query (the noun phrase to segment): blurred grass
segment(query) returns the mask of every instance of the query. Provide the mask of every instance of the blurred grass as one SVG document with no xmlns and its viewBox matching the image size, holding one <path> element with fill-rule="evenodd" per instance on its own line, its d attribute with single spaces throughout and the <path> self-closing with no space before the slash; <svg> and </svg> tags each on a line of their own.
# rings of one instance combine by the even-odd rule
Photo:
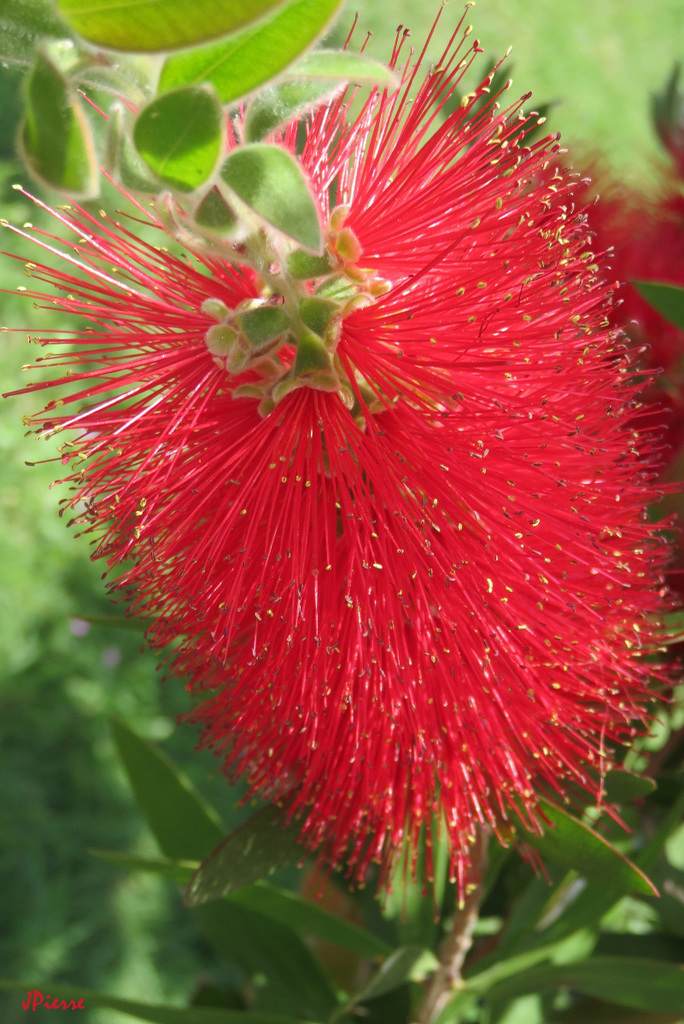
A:
<svg viewBox="0 0 684 1024">
<path fill-rule="evenodd" d="M 21 416 L 39 406 L 39 400 L 23 396 L 0 405 L 0 684 L 2 760 L 0 767 L 0 888 L 3 904 L 0 926 L 1 972 L 45 989 L 50 981 L 64 980 L 147 1000 L 183 1002 L 199 973 L 215 966 L 207 949 L 194 934 L 170 886 L 151 876 L 127 876 L 86 854 L 88 846 L 151 853 L 115 756 L 107 722 L 116 713 L 144 735 L 159 739 L 228 818 L 234 799 L 209 755 L 192 753 L 196 737 L 190 726 L 175 729 L 175 718 L 187 709 L 187 699 L 179 683 L 160 684 L 154 657 L 139 652 L 139 636 L 94 626 L 83 636 L 73 635 L 69 617 L 109 611 L 98 567 L 89 562 L 86 542 L 74 542 L 57 514 L 57 491 L 49 489 L 57 471 L 50 462 L 27 469 L 23 463 L 50 456 L 50 448 L 22 435 Z M 680 51 L 682 0 L 659 0 L 655 8 L 630 0 L 481 0 L 468 16 L 485 51 L 479 68 L 511 46 L 515 94 L 533 88 L 536 103 L 559 100 L 549 119 L 550 130 L 560 130 L 573 153 L 598 148 L 625 179 L 647 178 L 656 145 L 648 123 L 649 94 L 662 85 Z M 410 26 L 416 47 L 425 37 L 439 4 L 420 0 L 360 0 L 360 30 L 372 29 L 371 56 L 388 55 L 398 22 Z M 17 119 L 17 77 L 0 73 L 0 214 L 14 223 L 37 219 L 35 212 L 9 185 L 27 177 L 10 160 Z M 0 357 L 3 391 L 22 386 L 20 365 L 29 358 L 22 335 L 4 334 Z M 2 324 L 39 329 L 46 316 L 15 295 L 2 298 Z M 435 60 L 462 11 L 458 0 L 450 0 L 427 55 Z M 3 262 L 1 285 L 11 291 L 22 283 L 21 266 Z M 24 1018 L 14 996 L 1 1006 L 2 1021 L 12 1024 Z M 103 1010 L 90 1016 L 94 1024 L 116 1024 L 120 1016 Z"/>
</svg>

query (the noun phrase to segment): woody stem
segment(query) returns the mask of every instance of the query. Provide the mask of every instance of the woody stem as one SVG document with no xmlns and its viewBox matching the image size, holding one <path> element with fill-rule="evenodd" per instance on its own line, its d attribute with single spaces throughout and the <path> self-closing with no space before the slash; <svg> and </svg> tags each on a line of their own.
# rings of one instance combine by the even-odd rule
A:
<svg viewBox="0 0 684 1024">
<path fill-rule="evenodd" d="M 431 1024 L 436 1021 L 444 1007 L 463 985 L 462 970 L 465 959 L 472 945 L 473 933 L 478 917 L 483 891 L 484 874 L 486 869 L 489 832 L 486 827 L 476 825 L 474 843 L 472 849 L 472 862 L 473 877 L 478 880 L 466 887 L 466 892 L 454 915 L 452 929 L 443 941 L 439 951 L 439 965 L 430 982 L 418 1024 Z"/>
</svg>

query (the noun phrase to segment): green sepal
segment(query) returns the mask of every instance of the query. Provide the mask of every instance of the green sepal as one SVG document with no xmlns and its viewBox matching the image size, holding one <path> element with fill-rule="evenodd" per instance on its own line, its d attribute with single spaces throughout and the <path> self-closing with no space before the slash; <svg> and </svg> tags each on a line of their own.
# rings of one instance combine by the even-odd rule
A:
<svg viewBox="0 0 684 1024">
<path fill-rule="evenodd" d="M 330 274 L 333 268 L 329 255 L 326 250 L 321 257 L 302 250 L 295 250 L 287 255 L 287 269 L 290 276 L 298 280 L 307 280 L 320 277 L 324 277 Z"/>
<path fill-rule="evenodd" d="M 357 288 L 345 275 L 338 275 L 322 282 L 316 289 L 315 295 L 329 298 L 338 303 L 342 304 L 357 294 Z"/>
<path fill-rule="evenodd" d="M 318 336 L 323 338 L 332 319 L 339 310 L 339 305 L 331 299 L 315 296 L 310 296 L 301 300 L 299 307 L 299 313 L 305 325 Z"/>
<path fill-rule="evenodd" d="M 237 316 L 236 320 L 242 333 L 253 347 L 258 349 L 267 344 L 290 329 L 292 321 L 282 307 L 274 306 L 263 306 L 248 311 Z"/>
<path fill-rule="evenodd" d="M 193 218 L 196 224 L 204 231 L 221 236 L 230 236 L 234 235 L 239 226 L 239 219 L 216 187 L 212 187 L 202 198 L 194 212 Z"/>
<path fill-rule="evenodd" d="M 324 371 L 333 372 L 332 358 L 321 337 L 307 329 L 299 339 L 292 375 L 296 378 Z"/>
</svg>

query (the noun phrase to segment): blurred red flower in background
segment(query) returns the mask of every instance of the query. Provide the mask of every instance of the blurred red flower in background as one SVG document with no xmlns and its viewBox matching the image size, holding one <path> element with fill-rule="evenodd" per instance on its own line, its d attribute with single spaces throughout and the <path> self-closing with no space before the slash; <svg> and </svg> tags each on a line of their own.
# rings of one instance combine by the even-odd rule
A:
<svg viewBox="0 0 684 1024">
<path fill-rule="evenodd" d="M 303 841 L 362 880 L 374 859 L 386 867 L 406 839 L 445 828 L 461 888 L 470 876 L 469 846 L 480 823 L 508 834 L 508 821 L 539 829 L 538 795 L 564 795 L 572 782 L 595 795 L 613 743 L 628 741 L 642 715 L 654 666 L 642 659 L 659 642 L 659 619 L 670 603 L 662 583 L 668 548 L 644 514 L 655 493 L 656 459 L 640 449 L 638 389 L 622 337 L 609 327 L 612 295 L 594 255 L 585 216 L 576 213 L 576 187 L 553 137 L 531 145 L 521 103 L 488 94 L 492 76 L 459 104 L 456 88 L 480 47 L 458 31 L 436 68 L 410 62 L 399 34 L 390 64 L 403 68 L 396 92 L 374 92 L 350 122 L 350 98 L 338 97 L 309 117 L 301 158 L 327 234 L 327 266 L 305 277 L 292 272 L 284 240 L 261 231 L 270 283 L 249 267 L 203 246 L 180 257 L 145 242 L 135 221 L 119 223 L 78 209 L 54 214 L 73 238 L 59 244 L 37 232 L 39 244 L 61 254 L 54 268 L 32 264 L 33 298 L 83 318 L 85 328 L 39 340 L 53 346 L 49 367 L 62 394 L 31 421 L 41 435 L 72 431 L 61 451 L 73 492 L 66 502 L 110 566 L 134 559 L 113 584 L 131 596 L 133 612 L 154 620 L 147 635 L 156 648 L 175 642 L 169 665 L 205 698 L 194 715 L 231 773 L 243 773 L 252 790 L 283 803 L 300 821 Z M 300 313 L 329 309 L 324 324 L 287 329 L 254 358 L 243 359 L 247 313 L 285 308 L 294 293 Z M 292 124 L 278 139 L 293 154 L 298 127 Z"/>
</svg>

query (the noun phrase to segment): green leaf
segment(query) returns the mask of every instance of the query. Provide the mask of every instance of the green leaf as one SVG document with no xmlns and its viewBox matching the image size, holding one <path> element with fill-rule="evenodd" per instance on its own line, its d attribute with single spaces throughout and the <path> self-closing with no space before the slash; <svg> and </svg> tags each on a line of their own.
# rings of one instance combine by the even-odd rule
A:
<svg viewBox="0 0 684 1024">
<path fill-rule="evenodd" d="M 174 860 L 166 858 L 145 858 L 120 852 L 90 849 L 89 854 L 129 871 L 141 871 L 160 875 L 175 883 L 184 885 L 188 882 L 199 865 L 197 861 L 185 860 Z"/>
<path fill-rule="evenodd" d="M 65 78 L 45 53 L 39 52 L 27 80 L 26 91 L 26 113 L 20 129 L 19 144 L 21 155 L 30 171 L 43 183 L 77 197 L 92 197 L 98 193 L 98 168 L 94 143 L 88 122 L 77 96 Z"/>
<path fill-rule="evenodd" d="M 591 880 L 559 918 L 537 934 L 537 943 L 542 944 L 554 943 L 563 939 L 575 931 L 588 926 L 595 927 L 602 916 L 607 913 L 616 901 L 616 891 L 613 887 Z M 680 824 L 684 810 L 684 789 L 682 789 L 646 846 L 636 857 L 637 864 L 644 871 L 650 870 L 655 864 L 670 833 Z"/>
<path fill-rule="evenodd" d="M 67 985 L 51 984 L 49 990 L 53 997 L 66 1001 L 83 999 L 86 1011 L 96 1008 L 111 1009 L 138 1019 L 156 1024 L 312 1024 L 296 1018 L 275 1014 L 250 1011 L 236 1011 L 195 1006 L 179 1008 L 149 1004 L 120 998 L 104 993 Z M 24 995 L 29 991 L 33 991 L 34 983 L 0 980 L 0 989 L 20 992 Z"/>
<path fill-rule="evenodd" d="M 394 89 L 398 83 L 397 77 L 387 65 L 360 54 L 348 51 L 318 49 L 302 58 L 297 64 L 288 70 L 288 78 L 296 77 L 345 81 L 361 85 L 375 85 L 381 88 Z"/>
<path fill-rule="evenodd" d="M 218 817 L 197 792 L 189 779 L 174 766 L 164 755 L 134 733 L 122 722 L 113 721 L 112 726 L 115 743 L 134 792 L 139 807 L 165 856 L 175 860 L 201 860 L 221 841 L 225 833 Z"/>
<path fill-rule="evenodd" d="M 54 10 L 50 0 L 2 0 L 0 7 L 0 59 L 10 61 L 14 63 L 30 65 L 33 60 L 37 40 L 44 35 L 57 38 L 70 36 L 69 28 L 59 19 L 55 17 Z"/>
<path fill-rule="evenodd" d="M 137 151 L 162 182 L 184 191 L 192 191 L 204 183 L 211 176 L 224 149 L 225 120 L 220 103 L 209 86 L 179 89 L 154 100 L 139 115 L 134 125 L 133 138 Z"/>
<path fill-rule="evenodd" d="M 103 47 L 138 52 L 158 52 L 190 46 L 234 32 L 270 13 L 282 4 L 283 0 L 201 0 L 193 0 L 191 8 L 186 0 L 138 0 L 133 6 L 130 0 L 100 0 L 96 4 L 91 0 L 57 0 L 58 10 L 74 29 L 90 42 Z"/>
<path fill-rule="evenodd" d="M 684 611 L 680 610 L 668 613 L 663 618 L 663 627 L 668 640 L 665 642 L 676 643 L 681 642 L 684 638 Z"/>
<path fill-rule="evenodd" d="M 221 956 L 238 965 L 248 974 L 263 976 L 278 994 L 287 1011 L 325 1021 L 338 1005 L 337 997 L 330 981 L 319 962 L 308 947 L 291 928 L 255 911 L 226 899 L 194 909 L 193 914 L 204 935 Z"/>
<path fill-rule="evenodd" d="M 283 71 L 323 33 L 336 12 L 342 5 L 343 0 L 291 0 L 255 25 L 220 42 L 167 58 L 163 66 L 158 87 L 159 94 L 186 85 L 210 82 L 225 105 L 248 94 Z"/>
<path fill-rule="evenodd" d="M 539 851 L 543 858 L 547 857 L 568 868 L 574 868 L 582 877 L 600 882 L 616 890 L 657 896 L 657 891 L 645 874 L 611 844 L 592 829 L 551 802 L 542 800 L 539 807 L 551 825 L 541 837 L 530 833 L 519 834 L 524 840 Z"/>
<path fill-rule="evenodd" d="M 143 632 L 151 625 L 154 620 L 142 618 L 137 618 L 133 616 L 109 614 L 93 615 L 88 615 L 82 614 L 74 617 L 92 625 L 103 626 L 125 631 Z"/>
<path fill-rule="evenodd" d="M 244 125 L 244 136 L 246 142 L 258 142 L 279 126 L 296 117 L 300 117 L 331 96 L 340 86 L 325 79 L 301 79 L 303 80 L 286 81 L 261 91 L 247 108 Z"/>
<path fill-rule="evenodd" d="M 282 148 L 273 145 L 252 144 L 237 147 L 228 156 L 221 168 L 221 176 L 231 193 L 267 223 L 308 250 L 320 253 L 322 248 L 321 230 L 317 208 L 302 170 L 294 158 Z"/>
<path fill-rule="evenodd" d="M 631 282 L 642 297 L 662 316 L 680 330 L 684 330 L 684 288 L 672 285 L 652 282 L 634 281 Z"/>
<path fill-rule="evenodd" d="M 389 956 L 393 951 L 391 946 L 371 933 L 328 911 L 316 904 L 303 899 L 295 894 L 275 887 L 266 882 L 258 883 L 245 887 L 227 897 L 229 901 L 259 912 L 272 919 L 288 925 L 300 935 L 312 936 L 351 951 L 363 957 Z"/>
<path fill-rule="evenodd" d="M 606 773 L 604 784 L 605 802 L 622 804 L 631 802 L 649 795 L 656 789 L 656 782 L 651 778 L 623 770 L 613 770 Z"/>
<path fill-rule="evenodd" d="M 439 961 L 430 950 L 418 947 L 406 946 L 397 950 L 384 962 L 366 985 L 355 993 L 345 1008 L 348 1009 L 361 1002 L 376 998 L 399 987 L 412 980 L 420 981 L 439 967 Z"/>
<path fill-rule="evenodd" d="M 129 113 L 119 102 L 111 104 L 105 140 L 105 166 L 115 180 L 128 190 L 156 195 L 159 190 L 159 181 L 152 174 L 149 168 L 138 154 L 127 132 L 127 123 L 130 119 Z M 118 618 L 126 621 L 126 616 L 109 616 L 113 619 Z M 131 617 L 129 621 L 133 624 L 135 620 Z M 127 628 L 135 628 L 131 623 Z M 146 624 L 138 628 L 147 628 Z"/>
<path fill-rule="evenodd" d="M 196 906 L 219 899 L 270 874 L 279 867 L 301 861 L 305 855 L 305 850 L 297 840 L 299 828 L 295 821 L 283 827 L 281 810 L 271 806 L 260 810 L 220 842 L 206 857 L 190 883 L 185 895 L 185 901 L 188 906 Z"/>
<path fill-rule="evenodd" d="M 490 1000 L 510 999 L 560 985 L 566 985 L 582 993 L 625 1007 L 665 1013 L 681 1013 L 684 1006 L 684 966 L 669 964 L 642 958 L 597 956 L 587 960 L 568 964 L 543 966 L 516 975 L 494 986 L 487 995 Z"/>
</svg>

